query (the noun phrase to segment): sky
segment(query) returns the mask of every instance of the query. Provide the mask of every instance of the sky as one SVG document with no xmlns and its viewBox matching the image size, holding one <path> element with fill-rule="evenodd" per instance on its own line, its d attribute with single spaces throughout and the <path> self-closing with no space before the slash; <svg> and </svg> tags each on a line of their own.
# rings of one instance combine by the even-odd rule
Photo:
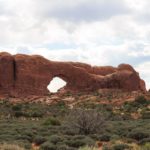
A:
<svg viewBox="0 0 150 150">
<path fill-rule="evenodd" d="M 12 54 L 20 53 L 27 54 L 39 54 L 51 60 L 62 61 L 75 61 L 88 63 L 92 65 L 102 66 L 106 65 L 117 66 L 122 63 L 127 63 L 132 65 L 139 72 L 141 77 L 146 81 L 147 88 L 150 88 L 150 18 L 150 0 L 0 0 L 0 51 L 6 51 Z"/>
<path fill-rule="evenodd" d="M 48 90 L 52 93 L 57 93 L 59 89 L 64 88 L 62 87 L 66 86 L 67 83 L 62 79 L 58 77 L 56 77 L 52 79 L 47 88 L 48 88 Z"/>
</svg>

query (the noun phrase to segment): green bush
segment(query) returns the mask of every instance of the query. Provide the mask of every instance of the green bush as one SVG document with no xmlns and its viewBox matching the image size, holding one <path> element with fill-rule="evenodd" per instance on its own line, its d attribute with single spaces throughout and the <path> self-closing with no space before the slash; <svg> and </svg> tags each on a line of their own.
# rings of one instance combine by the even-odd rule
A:
<svg viewBox="0 0 150 150">
<path fill-rule="evenodd" d="M 30 110 L 30 111 L 27 111 L 27 110 L 25 111 L 25 110 L 20 110 L 17 108 L 17 109 L 15 108 L 16 110 L 13 112 L 15 117 L 19 118 L 18 117 L 27 117 L 27 118 L 30 118 L 30 117 L 38 117 L 40 118 L 43 117 L 44 113 L 42 112 L 37 110 Z M 18 110 L 17 109 L 18 109 Z"/>
<path fill-rule="evenodd" d="M 142 146 L 140 150 L 150 150 L 150 143 L 146 143 L 146 144 Z"/>
<path fill-rule="evenodd" d="M 72 140 L 66 141 L 66 144 L 71 147 L 80 148 L 78 147 L 85 146 L 86 145 L 85 141 L 77 139 L 78 140 Z"/>
<path fill-rule="evenodd" d="M 130 148 L 127 144 L 117 144 L 113 146 L 112 149 L 115 150 L 126 150 Z"/>
<path fill-rule="evenodd" d="M 99 139 L 101 141 L 106 141 L 104 142 L 110 141 L 110 137 L 111 139 L 110 135 L 104 134 L 100 136 Z"/>
<path fill-rule="evenodd" d="M 47 126 L 51 125 L 54 126 L 60 126 L 61 124 L 61 123 L 57 118 L 51 117 L 47 119 L 46 119 L 44 123 L 43 124 Z"/>
<path fill-rule="evenodd" d="M 28 113 L 28 117 L 39 117 L 39 118 L 43 117 L 44 113 L 39 111 L 35 111 Z"/>
<path fill-rule="evenodd" d="M 100 150 L 98 148 L 91 146 L 93 147 L 86 146 L 84 147 L 79 148 L 79 150 Z"/>
<path fill-rule="evenodd" d="M 125 102 L 123 105 L 123 110 L 127 112 L 132 112 L 136 111 L 136 108 L 132 106 L 134 105 L 130 102 Z"/>
<path fill-rule="evenodd" d="M 87 146 L 91 146 L 95 145 L 95 141 L 91 138 L 89 137 L 85 137 L 83 140 Z"/>
<path fill-rule="evenodd" d="M 35 137 L 36 138 L 32 141 L 37 145 L 40 145 L 44 143 L 46 140 L 46 138 L 44 137 L 39 136 Z"/>
<path fill-rule="evenodd" d="M 77 140 L 77 139 L 81 139 L 81 140 L 86 138 L 88 136 L 82 135 L 74 135 L 72 138 L 72 139 Z"/>
<path fill-rule="evenodd" d="M 123 106 L 123 109 L 127 112 L 134 112 L 138 110 L 140 108 L 142 108 L 150 104 L 150 100 L 149 102 L 147 99 L 146 100 L 144 96 L 139 96 L 135 98 L 135 101 L 129 102 L 125 102 Z"/>
<path fill-rule="evenodd" d="M 105 144 L 102 148 L 102 150 L 112 150 L 112 148 L 111 148 L 106 145 Z"/>
<path fill-rule="evenodd" d="M 144 144 L 149 142 L 150 144 L 150 136 L 149 138 L 145 138 L 139 141 L 139 144 Z"/>
<path fill-rule="evenodd" d="M 143 112 L 142 115 L 142 119 L 150 119 L 150 111 L 145 111 L 147 112 Z"/>
<path fill-rule="evenodd" d="M 55 145 L 49 142 L 45 142 L 45 143 L 41 145 L 40 150 L 56 150 L 57 148 Z"/>
<path fill-rule="evenodd" d="M 58 146 L 57 144 L 57 150 L 69 150 L 69 147 L 67 145 L 63 144 L 64 145 L 60 145 Z"/>
<path fill-rule="evenodd" d="M 145 138 L 148 138 L 149 137 L 149 133 L 139 130 L 134 130 L 136 131 L 131 131 L 128 135 L 128 137 L 136 140 L 139 141 Z"/>
<path fill-rule="evenodd" d="M 25 114 L 21 111 L 15 111 L 14 114 L 14 116 L 18 118 L 19 117 L 25 116 L 23 115 Z"/>
<path fill-rule="evenodd" d="M 22 105 L 20 104 L 16 104 L 12 106 L 12 110 L 15 111 L 21 111 L 22 107 Z"/>
<path fill-rule="evenodd" d="M 95 140 L 94 142 L 90 137 L 76 136 L 74 137 L 69 140 L 69 139 L 65 141 L 64 141 L 68 146 L 78 148 L 86 145 L 89 146 L 93 146 L 95 144 Z"/>
<path fill-rule="evenodd" d="M 57 143 L 62 141 L 62 138 L 60 136 L 56 135 L 52 135 L 49 140 L 50 140 L 51 143 L 56 144 L 57 144 Z"/>
<path fill-rule="evenodd" d="M 137 103 L 142 105 L 147 104 L 149 103 L 147 99 L 143 96 L 139 96 L 135 98 L 135 102 L 137 102 Z"/>
<path fill-rule="evenodd" d="M 30 142 L 32 141 L 32 137 L 27 135 L 22 135 L 24 134 L 20 135 L 16 135 L 15 139 L 18 140 L 26 140 Z"/>
</svg>

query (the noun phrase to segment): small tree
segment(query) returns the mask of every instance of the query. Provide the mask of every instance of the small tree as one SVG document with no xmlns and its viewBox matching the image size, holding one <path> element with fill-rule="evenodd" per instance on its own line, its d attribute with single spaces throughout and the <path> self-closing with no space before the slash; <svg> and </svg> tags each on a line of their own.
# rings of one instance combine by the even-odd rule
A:
<svg viewBox="0 0 150 150">
<path fill-rule="evenodd" d="M 68 127 L 74 130 L 75 132 L 76 130 L 79 134 L 83 134 L 85 135 L 90 134 L 94 134 L 98 132 L 103 128 L 105 123 L 106 123 L 106 120 L 105 120 L 103 115 L 99 112 L 98 112 L 95 110 L 76 109 L 75 109 L 73 110 L 72 110 L 68 117 Z"/>
</svg>

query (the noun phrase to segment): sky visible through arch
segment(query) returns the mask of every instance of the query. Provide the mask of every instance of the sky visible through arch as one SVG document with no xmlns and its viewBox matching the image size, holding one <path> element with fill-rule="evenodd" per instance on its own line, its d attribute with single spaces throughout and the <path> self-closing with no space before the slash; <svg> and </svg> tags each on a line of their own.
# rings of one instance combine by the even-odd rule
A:
<svg viewBox="0 0 150 150">
<path fill-rule="evenodd" d="M 51 60 L 64 61 L 76 61 L 88 63 L 92 65 L 111 65 L 116 66 L 121 63 L 128 63 L 134 66 L 141 76 L 147 83 L 147 88 L 150 88 L 150 8 L 150 0 L 0 0 L 0 51 L 6 51 L 14 54 L 18 53 L 31 54 L 40 54 Z"/>
<path fill-rule="evenodd" d="M 65 83 L 67 82 L 62 79 L 58 77 L 56 77 L 52 79 L 47 87 L 47 89 L 51 92 L 49 93 L 54 93 L 58 92 L 61 88 L 65 87 L 67 83 Z"/>
</svg>

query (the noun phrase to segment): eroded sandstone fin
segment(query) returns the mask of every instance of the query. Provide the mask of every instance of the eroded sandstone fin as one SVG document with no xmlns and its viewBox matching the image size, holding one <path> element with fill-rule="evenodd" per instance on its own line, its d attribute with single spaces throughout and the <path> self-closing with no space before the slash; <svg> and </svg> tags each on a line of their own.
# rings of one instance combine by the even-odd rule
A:
<svg viewBox="0 0 150 150">
<path fill-rule="evenodd" d="M 93 91 L 104 88 L 109 89 L 119 89 L 127 91 L 140 91 L 145 92 L 146 90 L 144 81 L 140 79 L 139 74 L 135 71 L 133 67 L 127 64 L 122 64 L 117 67 L 106 66 L 106 67 L 95 66 L 93 67 L 87 64 L 82 63 L 68 62 L 61 62 L 51 61 L 44 58 L 38 55 L 32 55 L 34 56 L 18 54 L 20 55 L 12 55 L 8 53 L 0 53 L 0 95 L 5 94 L 13 96 L 18 96 L 41 95 L 46 95 L 50 92 L 46 89 L 51 80 L 56 76 L 61 78 L 68 83 L 67 84 L 64 89 L 65 90 L 74 91 L 72 92 Z"/>
</svg>

